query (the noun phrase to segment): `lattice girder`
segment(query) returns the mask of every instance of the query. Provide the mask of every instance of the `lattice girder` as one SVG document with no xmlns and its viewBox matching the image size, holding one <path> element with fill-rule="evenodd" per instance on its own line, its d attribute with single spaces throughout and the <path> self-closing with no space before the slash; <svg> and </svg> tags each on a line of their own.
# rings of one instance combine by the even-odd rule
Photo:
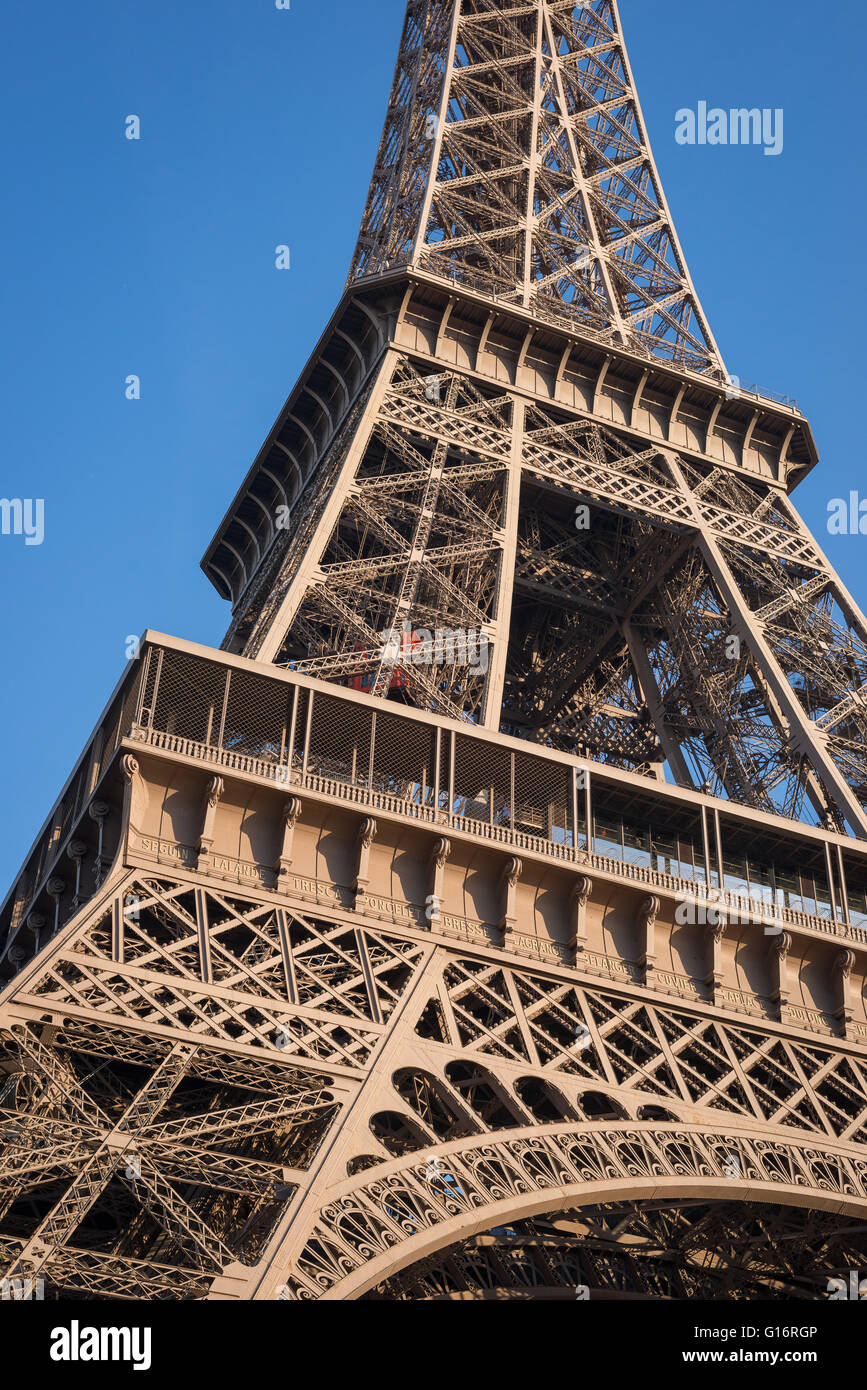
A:
<svg viewBox="0 0 867 1390">
<path fill-rule="evenodd" d="M 557 1297 L 584 1281 L 601 1297 L 809 1297 L 810 1274 L 863 1253 L 867 1228 L 867 910 L 867 622 L 787 498 L 817 458 L 808 425 L 793 402 L 765 397 L 730 380 L 693 287 L 653 161 L 613 0 L 409 0 L 389 108 L 349 280 L 342 301 L 211 546 L 204 567 L 235 611 L 220 654 L 149 633 L 135 675 L 126 673 L 0 915 L 0 1277 L 44 1279 L 51 1297 L 142 1299 Z"/>
<path fill-rule="evenodd" d="M 779 489 L 663 447 L 639 448 L 623 430 L 523 401 L 513 392 L 484 388 L 468 373 L 444 368 L 435 375 L 409 357 L 394 354 L 379 380 L 378 400 L 356 442 L 354 463 L 329 503 L 304 556 L 290 549 L 279 587 L 284 596 L 277 615 L 260 622 L 249 654 L 381 696 L 390 694 L 452 718 L 467 719 L 656 777 L 664 775 L 776 814 L 817 821 L 829 816 L 867 835 L 867 768 L 859 747 L 865 710 L 859 694 L 867 668 L 864 621 Z"/>
<path fill-rule="evenodd" d="M 368 277 L 402 264 L 529 306 L 541 317 L 555 315 L 591 333 L 720 377 L 723 366 L 688 273 L 652 157 L 623 42 L 616 2 L 599 0 L 583 5 L 541 0 L 505 7 L 499 0 L 435 0 L 409 5 L 387 118 L 350 278 Z"/>
</svg>

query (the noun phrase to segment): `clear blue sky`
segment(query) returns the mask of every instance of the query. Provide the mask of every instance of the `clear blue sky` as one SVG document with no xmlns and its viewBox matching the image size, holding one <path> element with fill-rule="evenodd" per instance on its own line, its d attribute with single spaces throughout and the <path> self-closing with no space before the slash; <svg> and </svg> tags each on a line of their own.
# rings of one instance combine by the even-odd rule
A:
<svg viewBox="0 0 867 1390">
<path fill-rule="evenodd" d="M 3 442 L 0 496 L 46 499 L 45 542 L 28 549 L 21 538 L 0 537 L 2 782 L 0 809 L 1 899 L 124 666 L 125 637 L 149 627 L 218 646 L 230 614 L 198 569 L 199 558 L 341 294 L 378 140 L 404 11 L 404 0 L 292 0 L 288 13 L 269 0 L 153 0 L 13 5 L 6 0 L 0 66 L 0 124 L 6 209 L 2 224 Z M 828 499 L 867 486 L 858 416 L 865 399 L 863 98 L 866 25 L 863 0 L 730 0 L 722 6 L 687 0 L 621 0 L 622 19 L 654 148 L 692 273 L 731 373 L 798 398 L 814 426 L 823 461 L 795 498 L 860 602 L 867 602 L 866 538 L 825 536 Z M 783 107 L 786 143 L 778 159 L 753 148 L 682 147 L 674 141 L 675 111 L 703 100 L 718 106 Z M 124 379 L 133 372 L 142 378 L 142 400 L 124 400 Z M 134 113 L 142 119 L 141 141 L 124 139 L 124 119 Z M 292 270 L 274 269 L 274 247 L 291 245 Z"/>
</svg>

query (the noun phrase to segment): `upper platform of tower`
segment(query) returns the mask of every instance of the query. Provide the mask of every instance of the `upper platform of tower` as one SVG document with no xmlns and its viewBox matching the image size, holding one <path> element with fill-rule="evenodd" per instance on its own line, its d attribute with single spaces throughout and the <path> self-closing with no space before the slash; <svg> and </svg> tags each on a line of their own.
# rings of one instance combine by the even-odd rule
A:
<svg viewBox="0 0 867 1390">
<path fill-rule="evenodd" d="M 809 425 L 793 400 L 759 392 L 728 373 L 693 285 L 654 162 L 626 52 L 616 0 L 409 0 L 386 118 L 346 289 L 337 310 L 239 489 L 201 563 L 219 592 L 236 603 L 275 540 L 275 509 L 290 512 L 353 411 L 383 351 L 390 345 L 436 363 L 443 360 L 645 435 L 734 468 L 750 470 L 791 490 L 818 459 Z"/>
<path fill-rule="evenodd" d="M 386 119 L 349 281 L 409 265 L 618 344 L 712 376 L 725 377 L 723 361 L 692 283 L 653 159 L 623 40 L 616 0 L 412 0 L 408 6 Z"/>
</svg>

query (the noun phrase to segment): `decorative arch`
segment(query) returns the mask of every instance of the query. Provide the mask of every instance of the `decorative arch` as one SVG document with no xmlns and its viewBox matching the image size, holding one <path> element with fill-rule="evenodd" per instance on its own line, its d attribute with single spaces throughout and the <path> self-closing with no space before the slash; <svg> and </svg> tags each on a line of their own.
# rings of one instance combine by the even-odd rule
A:
<svg viewBox="0 0 867 1390">
<path fill-rule="evenodd" d="M 381 1280 L 475 1233 L 546 1212 L 617 1200 L 646 1200 L 663 1195 L 725 1201 L 747 1200 L 829 1210 L 867 1221 L 867 1158 L 846 1144 L 784 1136 L 770 1138 L 750 1129 L 630 1123 L 572 1124 L 526 1129 L 497 1138 L 473 1136 L 398 1160 L 346 1181 L 320 1210 L 285 1284 L 261 1290 L 260 1296 L 302 1300 L 351 1300 L 359 1297 Z"/>
</svg>

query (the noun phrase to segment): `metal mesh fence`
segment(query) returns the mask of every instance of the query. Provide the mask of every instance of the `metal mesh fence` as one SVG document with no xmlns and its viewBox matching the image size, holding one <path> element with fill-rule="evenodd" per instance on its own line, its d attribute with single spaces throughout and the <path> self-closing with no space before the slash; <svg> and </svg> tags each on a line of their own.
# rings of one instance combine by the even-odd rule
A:
<svg viewBox="0 0 867 1390">
<path fill-rule="evenodd" d="M 493 825 L 511 825 L 511 754 L 505 750 L 462 734 L 456 734 L 453 814 Z"/>
<path fill-rule="evenodd" d="M 185 653 L 165 652 L 163 661 L 159 663 L 152 696 L 151 727 L 174 737 L 208 745 L 218 743 L 228 674 L 226 668 Z"/>
<path fill-rule="evenodd" d="M 161 666 L 164 656 L 162 649 L 148 649 L 144 657 L 144 672 L 141 691 L 141 695 L 137 714 L 138 722 L 144 727 L 151 727 L 153 722 L 155 699 Z"/>
<path fill-rule="evenodd" d="M 75 784 L 73 783 L 65 794 L 59 813 L 56 832 L 53 838 L 55 843 L 59 843 L 65 840 L 73 821 L 76 797 Z"/>
<path fill-rule="evenodd" d="M 518 751 L 515 755 L 515 770 L 514 774 L 515 798 L 514 829 L 564 845 L 575 843 L 575 834 L 573 790 L 574 772 L 565 765 Z"/>
<path fill-rule="evenodd" d="M 372 711 L 317 691 L 313 697 L 313 712 L 309 724 L 309 738 L 307 745 L 306 772 L 364 786 L 368 785 L 370 770 L 370 759 Z"/>
<path fill-rule="evenodd" d="M 101 729 L 102 741 L 97 780 L 101 778 L 122 738 L 130 731 L 138 702 L 138 698 L 143 672 L 139 662 L 129 683 L 121 689 L 111 706 Z"/>
<path fill-rule="evenodd" d="M 412 719 L 378 711 L 376 718 L 373 765 L 373 788 L 415 803 L 427 802 L 435 769 L 435 733 L 429 726 L 413 723 Z"/>
<path fill-rule="evenodd" d="M 298 688 L 292 711 L 289 740 L 289 763 L 294 770 L 300 770 L 304 764 L 306 751 L 308 753 L 308 733 L 312 712 L 312 693 L 303 687 Z"/>
<path fill-rule="evenodd" d="M 285 764 L 291 725 L 293 691 L 292 687 L 246 671 L 230 671 L 224 693 L 224 708 L 208 742 L 216 743 L 224 749 L 250 755 L 267 762 Z"/>
<path fill-rule="evenodd" d="M 89 797 L 92 783 L 96 774 L 96 770 L 92 765 L 92 757 L 86 757 L 83 761 L 74 783 L 75 803 L 74 819 L 78 818 L 83 810 Z"/>
<path fill-rule="evenodd" d="M 454 756 L 454 735 L 444 731 L 440 740 L 437 809 L 441 812 L 451 812 L 452 806 L 452 771 Z"/>
</svg>

